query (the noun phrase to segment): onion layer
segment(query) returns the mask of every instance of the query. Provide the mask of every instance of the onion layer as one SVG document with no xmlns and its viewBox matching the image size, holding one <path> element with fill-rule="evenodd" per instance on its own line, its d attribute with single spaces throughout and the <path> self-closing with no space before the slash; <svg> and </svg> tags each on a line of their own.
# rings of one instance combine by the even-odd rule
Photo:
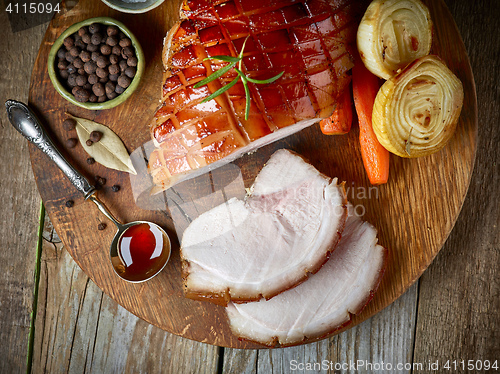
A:
<svg viewBox="0 0 500 374">
<path fill-rule="evenodd" d="M 439 57 L 433 55 L 429 55 L 416 60 L 397 75 L 385 82 L 380 89 L 376 97 L 372 117 L 372 123 L 374 131 L 380 143 L 389 151 L 402 157 L 418 157 L 428 155 L 441 149 L 451 138 L 455 130 L 462 109 L 464 95 L 461 81 L 452 73 Z"/>
<path fill-rule="evenodd" d="M 388 79 L 417 58 L 430 54 L 432 39 L 432 23 L 428 8 L 419 0 L 374 0 L 368 7 L 358 28 L 357 37 L 357 44 L 360 55 L 366 67 L 374 74 L 383 79 Z"/>
</svg>

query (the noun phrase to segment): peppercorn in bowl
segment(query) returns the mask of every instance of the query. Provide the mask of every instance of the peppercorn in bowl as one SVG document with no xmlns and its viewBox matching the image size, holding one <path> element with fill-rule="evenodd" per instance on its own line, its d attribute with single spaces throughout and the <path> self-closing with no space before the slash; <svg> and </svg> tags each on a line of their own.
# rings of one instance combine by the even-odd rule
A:
<svg viewBox="0 0 500 374">
<path fill-rule="evenodd" d="M 108 17 L 96 17 L 74 24 L 64 31 L 54 43 L 49 53 L 48 62 L 48 71 L 50 79 L 58 93 L 73 104 L 87 109 L 98 110 L 113 108 L 126 100 L 138 86 L 144 69 L 144 55 L 139 43 L 135 37 L 123 23 Z"/>
</svg>

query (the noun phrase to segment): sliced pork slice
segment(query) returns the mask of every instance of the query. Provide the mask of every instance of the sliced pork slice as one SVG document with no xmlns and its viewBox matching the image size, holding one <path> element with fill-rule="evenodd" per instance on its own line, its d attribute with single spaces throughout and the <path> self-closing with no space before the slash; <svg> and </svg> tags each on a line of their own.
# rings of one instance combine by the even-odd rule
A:
<svg viewBox="0 0 500 374">
<path fill-rule="evenodd" d="M 338 242 L 347 216 L 346 201 L 343 185 L 338 185 L 336 179 L 332 181 L 306 162 L 299 156 L 286 150 L 279 150 L 271 157 L 259 174 L 252 188 L 253 193 L 244 201 L 233 199 L 202 214 L 190 224 L 183 234 L 181 252 L 183 264 L 185 296 L 195 299 L 205 299 L 225 306 L 229 300 L 240 302 L 258 300 L 263 297 L 268 299 L 304 281 L 310 273 L 314 273 L 323 265 Z"/>
<path fill-rule="evenodd" d="M 350 323 L 351 315 L 359 313 L 368 302 L 377 288 L 385 267 L 386 250 L 377 243 L 377 231 L 371 224 L 361 221 L 358 217 L 350 215 L 348 219 L 339 244 L 326 264 L 315 274 L 298 286 L 271 299 L 243 304 L 230 303 L 226 309 L 232 331 L 242 338 L 272 346 L 279 344 L 283 346 L 298 344 L 308 338 L 312 339 L 322 337 Z"/>
</svg>

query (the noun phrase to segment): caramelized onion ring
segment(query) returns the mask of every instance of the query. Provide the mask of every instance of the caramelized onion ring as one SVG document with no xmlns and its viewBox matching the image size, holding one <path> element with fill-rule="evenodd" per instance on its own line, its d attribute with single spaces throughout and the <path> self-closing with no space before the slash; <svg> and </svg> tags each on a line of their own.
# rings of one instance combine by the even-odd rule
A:
<svg viewBox="0 0 500 374">
<path fill-rule="evenodd" d="M 417 58 L 430 54 L 432 39 L 432 23 L 428 8 L 419 0 L 374 0 L 369 6 L 362 19 L 358 28 L 357 39 L 357 44 L 360 55 L 366 67 L 374 74 L 383 79 L 388 79 Z"/>
<path fill-rule="evenodd" d="M 451 138 L 455 130 L 461 111 L 464 96 L 462 83 L 436 55 L 430 55 L 418 59 L 406 67 L 402 72 L 385 82 L 380 89 L 376 97 L 373 110 L 372 121 L 374 131 L 380 143 L 389 151 L 402 157 L 418 157 L 428 155 L 441 149 Z"/>
</svg>

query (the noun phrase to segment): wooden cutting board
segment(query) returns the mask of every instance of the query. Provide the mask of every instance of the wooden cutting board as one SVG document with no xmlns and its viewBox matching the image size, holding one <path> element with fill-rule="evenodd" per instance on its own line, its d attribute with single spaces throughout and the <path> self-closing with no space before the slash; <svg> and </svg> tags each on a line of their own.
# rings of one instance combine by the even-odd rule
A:
<svg viewBox="0 0 500 374">
<path fill-rule="evenodd" d="M 386 273 L 375 297 L 360 315 L 354 317 L 351 326 L 360 323 L 390 304 L 416 281 L 438 253 L 452 229 L 460 211 L 467 191 L 474 163 L 477 140 L 477 110 L 474 80 L 464 46 L 453 19 L 442 0 L 426 0 L 434 22 L 434 43 L 432 52 L 442 57 L 464 84 L 465 101 L 456 133 L 448 145 L 438 153 L 424 158 L 410 160 L 391 156 L 390 177 L 386 185 L 372 189 L 364 172 L 358 144 L 358 130 L 356 124 L 348 135 L 331 137 L 322 135 L 317 125 L 264 148 L 235 162 L 247 187 L 275 149 L 286 147 L 304 156 L 323 173 L 346 181 L 348 199 L 365 211 L 364 219 L 374 224 L 379 232 L 379 243 L 389 249 L 390 256 Z M 63 11 L 52 20 L 40 48 L 31 79 L 29 103 L 45 124 L 56 144 L 63 145 L 65 139 L 76 135 L 63 130 L 62 124 L 67 112 L 105 124 L 115 131 L 123 140 L 130 152 L 140 147 L 149 140 L 148 124 L 159 101 L 162 69 L 160 58 L 163 37 L 178 17 L 179 0 L 166 2 L 154 10 L 138 15 L 118 13 L 97 0 L 81 0 L 74 9 L 68 10 L 63 1 Z M 70 254 L 87 275 L 105 292 L 125 308 L 141 318 L 169 332 L 191 339 L 216 345 L 238 348 L 262 348 L 257 344 L 241 341 L 231 333 L 224 309 L 206 302 L 195 302 L 182 296 L 179 246 L 170 210 L 148 210 L 139 208 L 134 202 L 129 175 L 96 165 L 86 165 L 87 156 L 80 146 L 63 152 L 90 181 L 97 175 L 107 179 L 107 183 L 98 194 L 114 214 L 123 221 L 152 220 L 167 229 L 173 241 L 173 256 L 164 271 L 151 281 L 139 284 L 126 283 L 115 275 L 109 262 L 108 252 L 115 230 L 94 205 L 83 198 L 50 160 L 34 147 L 30 146 L 31 161 L 38 188 L 52 222 Z M 51 46 L 60 33 L 74 23 L 94 16 L 110 16 L 125 23 L 137 37 L 144 50 L 147 63 L 145 73 L 138 89 L 124 104 L 110 110 L 90 111 L 75 106 L 64 100 L 53 88 L 47 73 L 47 57 Z M 101 222 L 108 222 L 107 230 L 97 231 L 97 225 Z M 111 187 L 114 183 L 121 186 L 120 192 L 112 192 Z M 74 208 L 66 208 L 65 201 L 75 200 Z"/>
</svg>

